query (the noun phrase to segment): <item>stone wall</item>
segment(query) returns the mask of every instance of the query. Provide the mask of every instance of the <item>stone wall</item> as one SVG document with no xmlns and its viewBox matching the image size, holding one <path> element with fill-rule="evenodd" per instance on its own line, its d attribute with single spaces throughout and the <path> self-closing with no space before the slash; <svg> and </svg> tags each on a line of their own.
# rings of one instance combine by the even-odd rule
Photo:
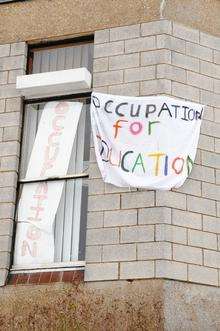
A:
<svg viewBox="0 0 220 331">
<path fill-rule="evenodd" d="M 220 217 L 220 79 L 220 38 L 165 20 L 96 31 L 95 36 L 93 85 L 95 91 L 114 94 L 141 96 L 163 94 L 205 104 L 206 106 L 195 164 L 189 178 L 181 188 L 170 191 L 152 191 L 141 189 L 131 189 L 119 188 L 103 183 L 94 156 L 94 148 L 91 146 L 90 187 L 86 262 L 86 281 L 149 278 L 165 278 L 219 286 L 220 250 Z"/>
<path fill-rule="evenodd" d="M 17 75 L 25 74 L 27 46 L 23 41 L 19 43 L 16 43 L 0 45 L 0 286 L 4 285 L 7 274 L 10 264 L 12 241 L 15 205 L 16 201 L 16 193 L 18 174 L 21 126 L 22 122 L 22 102 L 15 88 L 15 81 Z"/>
</svg>

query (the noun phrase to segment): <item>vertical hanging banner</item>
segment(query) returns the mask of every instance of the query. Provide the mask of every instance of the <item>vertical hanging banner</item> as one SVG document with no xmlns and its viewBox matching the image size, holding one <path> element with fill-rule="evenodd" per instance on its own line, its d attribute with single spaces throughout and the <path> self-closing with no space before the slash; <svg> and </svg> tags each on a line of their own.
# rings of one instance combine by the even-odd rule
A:
<svg viewBox="0 0 220 331">
<path fill-rule="evenodd" d="M 64 181 L 46 181 L 35 183 L 28 183 L 24 185 L 18 207 L 17 227 L 16 234 L 14 262 L 15 266 L 35 265 L 37 264 L 50 263 L 54 261 L 54 236 L 53 225 L 58 206 L 60 201 L 64 184 Z M 65 176 L 67 173 L 73 145 L 83 104 L 76 102 L 69 102 L 63 101 L 61 102 L 51 102 L 46 104 L 43 111 L 39 125 L 33 148 L 30 158 L 26 175 L 26 179 Z"/>
<path fill-rule="evenodd" d="M 97 160 L 100 171 L 105 182 L 124 187 L 143 187 L 151 189 L 167 190 L 180 187 L 184 182 L 191 171 L 194 162 L 199 136 L 202 117 L 204 107 L 202 105 L 164 96 L 140 97 L 135 97 L 117 96 L 98 93 L 93 93 L 91 105 L 91 119 L 95 150 Z"/>
</svg>

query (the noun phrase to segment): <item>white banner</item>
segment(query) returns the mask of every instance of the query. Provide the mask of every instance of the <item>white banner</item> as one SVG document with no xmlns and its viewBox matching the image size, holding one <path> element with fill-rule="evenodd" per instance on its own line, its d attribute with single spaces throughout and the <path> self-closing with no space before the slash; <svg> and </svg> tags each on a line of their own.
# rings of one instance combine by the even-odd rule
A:
<svg viewBox="0 0 220 331">
<path fill-rule="evenodd" d="M 19 203 L 15 246 L 14 265 L 18 266 L 29 265 L 33 265 L 54 262 L 54 237 L 53 224 L 62 193 L 64 181 L 49 182 L 29 183 L 24 185 Z M 82 108 L 82 103 L 61 101 L 59 102 L 51 102 L 46 104 L 42 114 L 26 174 L 26 179 L 63 176 L 67 174 L 70 158 L 80 116 Z"/>
<path fill-rule="evenodd" d="M 135 97 L 117 96 L 98 93 L 93 93 L 91 105 L 91 119 L 95 149 L 98 165 L 105 182 L 124 187 L 124 186 L 143 187 L 151 189 L 169 190 L 174 187 L 177 188 L 181 186 L 191 171 L 195 157 L 199 136 L 202 116 L 204 107 L 202 105 L 172 98 L 164 96 L 140 97 Z"/>
</svg>

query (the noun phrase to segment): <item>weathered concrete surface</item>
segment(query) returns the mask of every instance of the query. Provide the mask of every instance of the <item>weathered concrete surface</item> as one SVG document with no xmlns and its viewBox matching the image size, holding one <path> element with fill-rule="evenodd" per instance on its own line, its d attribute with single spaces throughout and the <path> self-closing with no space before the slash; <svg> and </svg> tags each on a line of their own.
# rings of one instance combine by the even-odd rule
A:
<svg viewBox="0 0 220 331">
<path fill-rule="evenodd" d="M 72 1 L 66 0 L 27 0 L 27 1 L 5 4 L 0 4 L 0 43 L 4 43 L 20 41 L 40 41 L 44 39 L 52 39 L 68 37 L 92 33 L 96 30 L 103 29 L 107 27 L 111 27 L 127 25 L 156 20 L 162 17 L 171 19 L 187 25 L 216 35 L 220 35 L 220 22 L 219 18 L 220 12 L 220 0 L 214 0 L 137 0 L 92 0 L 94 1 L 87 0 L 83 1 L 77 0 Z"/>
<path fill-rule="evenodd" d="M 192 284 L 188 283 L 173 281 L 165 281 L 164 286 L 164 302 L 165 328 L 166 331 L 174 331 L 178 330 L 185 331 L 191 330 L 194 331 L 215 331 L 220 330 L 220 289 L 209 286 Z"/>
<path fill-rule="evenodd" d="M 196 29 L 208 32 L 208 33 L 220 36 L 220 0 L 183 0 L 185 1 L 179 0 L 165 0 L 165 2 L 163 14 L 165 18 L 179 22 L 187 26 L 190 26 Z"/>
<path fill-rule="evenodd" d="M 85 330 L 107 331 L 118 330 L 120 331 L 129 330 L 163 331 L 163 281 L 156 280 L 142 281 L 140 280 L 135 282 L 106 282 L 92 283 L 88 285 L 74 286 L 59 284 L 47 286 L 9 286 L 0 290 L 0 330 Z"/>
<path fill-rule="evenodd" d="M 215 331 L 220 330 L 220 321 L 219 317 L 220 305 L 220 289 L 209 286 L 198 285 L 175 281 L 159 280 L 140 280 L 131 282 L 121 281 L 94 282 L 75 286 L 71 285 L 58 283 L 47 286 L 34 286 L 30 285 L 8 286 L 0 289 L 0 330 L 44 330 L 48 329 L 57 330 L 102 330 L 131 331 L 135 330 L 158 331 L 189 331 Z"/>
<path fill-rule="evenodd" d="M 22 2 L 0 5 L 0 43 L 12 41 L 25 40 L 29 41 L 47 38 L 55 38 L 61 36 L 73 36 L 92 33 L 96 30 L 105 28 L 106 27 L 127 25 L 142 21 L 153 20 L 159 18 L 159 0 L 115 0 L 111 1 L 107 0 L 84 0 L 86 1 L 76 0 L 72 1 L 68 0 L 32 0 Z"/>
</svg>

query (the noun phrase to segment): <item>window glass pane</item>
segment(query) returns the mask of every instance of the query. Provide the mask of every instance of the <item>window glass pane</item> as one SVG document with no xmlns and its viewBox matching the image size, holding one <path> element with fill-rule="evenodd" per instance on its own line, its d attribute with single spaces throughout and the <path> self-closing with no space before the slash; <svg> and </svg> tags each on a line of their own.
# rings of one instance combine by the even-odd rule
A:
<svg viewBox="0 0 220 331">
<path fill-rule="evenodd" d="M 84 44 L 76 43 L 78 44 L 64 46 L 55 48 L 37 49 L 33 51 L 33 58 L 32 73 L 37 73 L 54 71 L 70 69 L 74 68 L 85 67 L 92 73 L 93 43 L 88 43 Z"/>
<path fill-rule="evenodd" d="M 81 99 L 68 99 L 68 101 L 74 101 L 83 102 L 83 107 L 80 118 L 76 136 L 74 142 L 71 157 L 67 174 L 80 173 L 86 170 L 88 166 L 89 156 L 90 123 L 89 99 L 83 98 Z M 37 130 L 44 107 L 46 104 L 46 102 L 39 103 L 35 103 L 26 105 L 24 117 L 23 131 L 22 140 L 21 159 L 20 168 L 20 178 L 25 178 L 26 173 L 27 169 Z"/>
<path fill-rule="evenodd" d="M 84 255 L 86 222 L 87 212 L 87 204 L 88 186 L 86 180 L 82 179 L 78 179 L 76 180 L 72 179 L 72 180 L 65 181 L 65 185 L 63 191 L 61 199 L 56 216 L 55 221 L 54 233 L 55 237 L 55 253 L 54 262 L 84 260 L 85 256 Z"/>
<path fill-rule="evenodd" d="M 87 217 L 88 195 L 88 183 L 86 179 L 72 179 L 68 180 L 65 180 L 62 194 L 55 218 L 53 229 L 54 233 L 54 262 L 56 263 L 60 262 L 83 261 L 85 260 L 85 241 Z M 30 185 L 28 184 L 21 184 L 19 187 L 19 196 L 20 198 L 24 185 Z"/>
</svg>

